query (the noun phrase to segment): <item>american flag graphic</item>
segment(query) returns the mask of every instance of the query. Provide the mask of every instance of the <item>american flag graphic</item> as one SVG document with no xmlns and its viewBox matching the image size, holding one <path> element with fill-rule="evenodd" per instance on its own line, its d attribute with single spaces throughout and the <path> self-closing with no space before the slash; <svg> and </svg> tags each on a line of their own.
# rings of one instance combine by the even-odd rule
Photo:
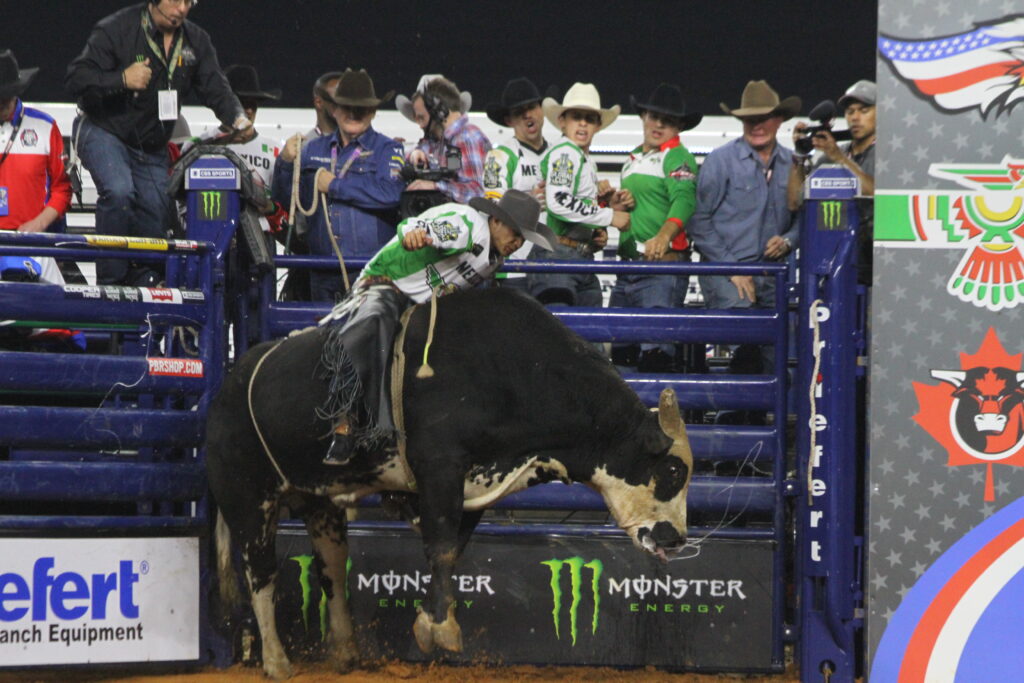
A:
<svg viewBox="0 0 1024 683">
<path fill-rule="evenodd" d="M 997 116 L 1008 111 L 1024 98 L 1024 15 L 1013 15 L 985 24 L 978 24 L 974 30 L 952 35 L 921 40 L 909 40 L 881 34 L 878 41 L 879 52 L 896 74 L 919 96 L 929 101 L 940 111 L 955 112 L 978 109 L 983 117 L 994 111 Z"/>
</svg>

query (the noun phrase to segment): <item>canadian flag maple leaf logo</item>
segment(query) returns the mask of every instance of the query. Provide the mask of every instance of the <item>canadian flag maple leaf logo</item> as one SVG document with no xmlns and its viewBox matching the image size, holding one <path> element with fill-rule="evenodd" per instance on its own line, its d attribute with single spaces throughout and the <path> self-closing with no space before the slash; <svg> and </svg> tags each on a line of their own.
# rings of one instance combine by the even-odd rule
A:
<svg viewBox="0 0 1024 683">
<path fill-rule="evenodd" d="M 912 382 L 919 405 L 919 412 L 912 418 L 947 451 L 949 467 L 982 464 L 986 465 L 985 501 L 994 501 L 993 465 L 1024 466 L 1024 374 L 1021 370 L 1022 354 L 1009 355 L 1002 345 L 994 328 L 990 328 L 976 354 L 961 353 L 959 370 L 931 369 L 930 376 L 941 381 L 938 385 Z"/>
</svg>

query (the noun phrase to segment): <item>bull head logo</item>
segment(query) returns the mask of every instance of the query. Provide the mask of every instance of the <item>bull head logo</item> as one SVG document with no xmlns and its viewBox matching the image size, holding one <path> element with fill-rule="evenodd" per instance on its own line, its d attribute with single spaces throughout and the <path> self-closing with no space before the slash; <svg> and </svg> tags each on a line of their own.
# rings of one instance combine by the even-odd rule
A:
<svg viewBox="0 0 1024 683">
<path fill-rule="evenodd" d="M 931 370 L 931 376 L 941 381 L 940 385 L 930 385 L 914 382 L 913 386 L 919 402 L 920 412 L 912 418 L 944 447 L 948 455 L 948 466 L 985 464 L 987 469 L 985 489 L 985 501 L 994 501 L 992 465 L 996 463 L 1011 466 L 1024 466 L 1024 374 L 1021 370 L 1022 354 L 1009 355 L 1002 346 L 994 329 L 990 328 L 977 354 L 961 354 L 960 370 Z"/>
</svg>

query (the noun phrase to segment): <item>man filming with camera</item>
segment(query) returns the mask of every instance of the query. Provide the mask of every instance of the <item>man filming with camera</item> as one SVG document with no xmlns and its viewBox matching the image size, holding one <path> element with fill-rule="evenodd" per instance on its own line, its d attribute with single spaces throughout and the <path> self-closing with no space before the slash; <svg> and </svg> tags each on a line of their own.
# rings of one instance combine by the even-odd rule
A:
<svg viewBox="0 0 1024 683">
<path fill-rule="evenodd" d="M 466 204 L 471 198 L 484 195 L 482 182 L 484 161 L 492 146 L 485 134 L 476 126 L 470 123 L 468 116 L 462 113 L 460 93 L 454 83 L 442 77 L 437 77 L 424 84 L 411 98 L 414 119 L 424 132 L 424 136 L 407 158 L 411 166 L 427 173 L 413 180 L 406 189 L 410 191 L 436 191 L 446 196 L 445 200 Z M 430 171 L 442 171 L 438 177 L 430 175 Z"/>
<path fill-rule="evenodd" d="M 834 107 L 818 116 L 814 115 L 824 103 L 811 112 L 810 118 L 819 120 L 820 126 L 810 126 L 803 122 L 796 124 L 793 134 L 794 144 L 797 151 L 787 187 L 787 196 L 790 209 L 796 211 L 802 203 L 803 185 L 808 173 L 824 163 L 843 165 L 859 179 L 861 199 L 856 202 L 860 218 L 858 269 L 858 278 L 864 284 L 871 284 L 871 248 L 873 232 L 873 198 L 875 187 L 874 176 L 876 129 L 876 83 L 866 80 L 860 80 L 848 88 L 836 103 L 845 116 L 848 126 L 849 144 L 839 145 L 835 139 L 847 131 L 831 131 L 829 120 L 835 113 Z M 815 150 L 821 153 L 812 159 L 810 154 Z"/>
</svg>

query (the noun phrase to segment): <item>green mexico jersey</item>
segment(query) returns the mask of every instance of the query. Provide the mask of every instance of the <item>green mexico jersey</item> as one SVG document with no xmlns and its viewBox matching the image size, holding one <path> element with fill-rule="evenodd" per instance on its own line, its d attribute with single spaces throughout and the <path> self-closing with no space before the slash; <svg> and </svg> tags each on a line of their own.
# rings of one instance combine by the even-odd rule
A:
<svg viewBox="0 0 1024 683">
<path fill-rule="evenodd" d="M 621 172 L 621 187 L 631 192 L 637 204 L 631 214 L 631 229 L 621 234 L 619 250 L 622 255 L 636 258 L 642 251 L 644 242 L 654 237 L 667 220 L 674 219 L 683 227 L 688 222 L 696 207 L 696 181 L 698 169 L 694 156 L 676 138 L 669 141 L 656 150 L 644 154 L 642 146 L 632 151 Z M 681 240 L 677 238 L 672 245 L 678 246 Z"/>
<path fill-rule="evenodd" d="M 551 148 L 541 161 L 541 174 L 545 182 L 545 194 L 547 210 L 545 223 L 558 235 L 568 235 L 575 239 L 582 239 L 573 228 L 582 227 L 590 231 L 596 228 L 607 228 L 612 223 L 613 209 L 600 207 L 597 200 L 598 180 L 596 164 L 579 146 L 564 138 Z"/>
<path fill-rule="evenodd" d="M 487 216 L 466 205 L 450 203 L 431 208 L 418 216 L 406 219 L 399 224 L 396 235 L 372 258 L 363 271 L 363 276 L 383 276 L 388 278 L 405 294 L 418 303 L 428 301 L 434 291 L 440 296 L 454 291 L 473 287 L 491 277 L 504 260 L 491 254 L 491 240 Z M 407 251 L 402 245 L 402 238 L 414 229 L 424 229 L 432 240 L 432 244 L 414 251 Z"/>
</svg>

